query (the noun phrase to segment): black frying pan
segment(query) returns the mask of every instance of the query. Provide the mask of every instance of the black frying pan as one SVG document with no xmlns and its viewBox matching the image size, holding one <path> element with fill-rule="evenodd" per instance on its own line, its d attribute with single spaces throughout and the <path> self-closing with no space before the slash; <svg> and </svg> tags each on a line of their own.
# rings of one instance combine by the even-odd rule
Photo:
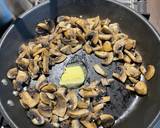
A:
<svg viewBox="0 0 160 128">
<path fill-rule="evenodd" d="M 108 91 L 109 95 L 111 95 L 111 104 L 108 105 L 105 111 L 114 115 L 117 118 L 114 128 L 151 128 L 155 127 L 160 128 L 157 123 L 160 118 L 159 114 L 160 106 L 160 99 L 159 101 L 160 93 L 160 78 L 159 80 L 160 72 L 160 54 L 158 53 L 160 48 L 160 38 L 157 33 L 149 23 L 141 16 L 135 12 L 128 8 L 116 2 L 109 1 L 105 0 L 52 0 L 51 2 L 47 2 L 38 6 L 27 12 L 18 18 L 13 25 L 11 25 L 4 35 L 1 41 L 0 50 L 0 80 L 6 78 L 6 74 L 7 70 L 13 66 L 16 58 L 19 46 L 24 42 L 31 39 L 36 35 L 34 30 L 35 26 L 38 22 L 49 18 L 54 19 L 58 16 L 61 15 L 78 16 L 82 15 L 85 17 L 90 17 L 99 15 L 102 19 L 108 17 L 114 22 L 118 22 L 123 32 L 127 33 L 131 37 L 137 40 L 137 45 L 138 49 L 142 55 L 144 60 L 144 65 L 151 64 L 155 65 L 156 71 L 155 77 L 151 80 L 147 82 L 149 90 L 148 96 L 144 97 L 138 97 L 122 88 L 119 83 L 116 83 L 109 88 Z M 9 85 L 5 86 L 4 85 L 0 86 L 0 107 L 3 114 L 13 128 L 39 128 L 34 126 L 27 117 L 25 111 L 19 103 L 18 98 L 13 96 L 12 91 L 12 86 L 9 80 Z M 82 58 L 87 65 L 91 65 L 99 60 L 91 58 L 84 57 L 83 53 L 77 53 L 77 57 L 69 57 L 68 62 L 63 62 L 64 67 L 68 63 L 73 60 L 78 60 Z M 12 100 L 15 105 L 11 107 L 12 106 L 7 105 L 7 100 Z M 57 72 L 63 70 L 63 66 L 60 66 Z M 111 70 L 116 66 L 112 65 L 113 66 L 107 68 Z M 40 127 L 51 127 L 47 124 Z M 97 77 L 94 74 L 92 78 L 93 79 Z M 92 62 L 91 63 L 90 59 L 95 61 Z M 93 72 L 91 71 L 89 74 Z"/>
</svg>

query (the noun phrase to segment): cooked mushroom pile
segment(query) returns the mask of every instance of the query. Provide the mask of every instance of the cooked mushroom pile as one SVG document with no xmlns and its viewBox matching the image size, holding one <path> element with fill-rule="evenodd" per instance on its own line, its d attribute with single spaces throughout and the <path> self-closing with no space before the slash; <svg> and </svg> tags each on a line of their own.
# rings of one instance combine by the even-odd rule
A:
<svg viewBox="0 0 160 128">
<path fill-rule="evenodd" d="M 92 18 L 83 19 L 83 18 L 64 16 L 59 16 L 55 24 L 50 19 L 37 24 L 36 29 L 38 36 L 33 40 L 27 43 L 21 45 L 16 62 L 16 66 L 8 70 L 7 77 L 12 80 L 14 91 L 17 91 L 19 96 L 21 105 L 27 110 L 27 115 L 35 125 L 42 125 L 49 122 L 53 127 L 60 128 L 68 127 L 69 128 L 95 128 L 100 127 L 106 128 L 111 127 L 114 123 L 114 116 L 104 112 L 104 108 L 109 102 L 111 98 L 107 95 L 99 95 L 102 94 L 106 94 L 107 89 L 106 86 L 112 86 L 112 81 L 117 80 L 123 83 L 124 88 L 134 93 L 142 96 L 147 95 L 147 86 L 143 78 L 143 75 L 146 80 L 150 80 L 155 74 L 155 69 L 153 65 L 149 65 L 145 68 L 141 54 L 136 49 L 136 40 L 131 39 L 128 35 L 122 33 L 118 23 L 113 23 L 108 19 L 101 20 L 99 16 Z M 84 50 L 87 55 L 94 55 L 102 60 L 92 67 L 101 78 L 99 80 L 95 80 L 88 83 L 85 82 L 86 72 L 79 66 L 74 64 L 65 69 L 60 82 L 59 85 L 50 82 L 47 77 L 50 73 L 49 71 L 51 67 L 66 60 L 67 56 L 75 53 L 80 50 Z M 116 71 L 113 71 L 112 78 L 109 79 L 105 68 L 113 63 L 119 63 Z M 33 79 L 37 83 L 33 86 L 31 82 Z M 82 76 L 77 76 L 78 71 Z"/>
</svg>

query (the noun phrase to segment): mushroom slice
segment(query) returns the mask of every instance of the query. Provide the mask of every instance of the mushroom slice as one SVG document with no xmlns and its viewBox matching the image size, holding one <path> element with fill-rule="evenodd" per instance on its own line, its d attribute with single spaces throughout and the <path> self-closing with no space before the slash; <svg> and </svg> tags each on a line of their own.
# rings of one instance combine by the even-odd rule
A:
<svg viewBox="0 0 160 128">
<path fill-rule="evenodd" d="M 10 69 L 9 69 L 7 73 L 7 77 L 10 79 L 15 79 L 18 73 L 18 72 L 17 68 L 12 68 Z"/>
<path fill-rule="evenodd" d="M 70 90 L 66 97 L 68 102 L 71 103 L 71 108 L 72 110 L 76 109 L 78 102 L 78 100 L 77 95 L 75 91 L 71 90 L 71 92 Z"/>
<path fill-rule="evenodd" d="M 101 50 L 107 52 L 111 52 L 113 50 L 112 47 L 111 42 L 107 41 L 105 42 L 104 43 L 102 46 Z"/>
<path fill-rule="evenodd" d="M 46 122 L 45 121 L 44 117 L 40 115 L 37 109 L 30 109 L 27 113 L 27 115 L 31 120 L 34 125 L 42 125 Z"/>
<path fill-rule="evenodd" d="M 52 115 L 51 118 L 51 124 L 54 126 L 52 127 L 59 128 L 60 124 L 59 126 L 58 120 L 58 116 L 56 115 Z"/>
<path fill-rule="evenodd" d="M 83 99 L 85 100 L 79 100 L 77 106 L 79 109 L 87 109 L 88 108 L 90 104 L 90 100 L 88 99 L 89 100 Z"/>
<path fill-rule="evenodd" d="M 80 128 L 80 123 L 78 119 L 73 119 L 71 122 L 71 128 Z"/>
<path fill-rule="evenodd" d="M 16 65 L 17 63 L 19 67 L 23 69 L 27 69 L 29 65 L 30 62 L 29 59 L 25 58 L 17 58 L 16 61 Z"/>
<path fill-rule="evenodd" d="M 80 95 L 85 98 L 94 97 L 98 96 L 99 92 L 98 90 L 93 89 L 89 90 L 81 89 L 79 92 Z"/>
<path fill-rule="evenodd" d="M 124 62 L 129 63 L 131 63 L 131 60 L 129 56 L 128 55 L 124 55 L 124 59 L 123 57 Z"/>
<path fill-rule="evenodd" d="M 147 68 L 147 70 L 145 74 L 145 79 L 148 80 L 149 80 L 154 76 L 155 72 L 155 67 L 152 65 L 148 65 Z"/>
<path fill-rule="evenodd" d="M 87 109 L 75 109 L 77 110 L 68 111 L 68 115 L 72 118 L 81 118 L 87 116 L 89 114 L 89 110 Z"/>
<path fill-rule="evenodd" d="M 51 93 L 56 91 L 57 89 L 57 85 L 56 85 L 53 83 L 49 83 L 47 84 L 41 88 L 41 91 L 48 92 L 50 92 Z"/>
<path fill-rule="evenodd" d="M 140 69 L 138 69 L 132 65 L 130 64 L 125 63 L 124 65 L 125 71 L 128 77 L 129 76 L 135 78 L 139 77 L 141 73 L 139 70 Z"/>
<path fill-rule="evenodd" d="M 113 24 L 109 24 L 109 28 L 113 31 L 112 32 L 116 34 L 120 32 L 120 28 L 118 23 L 111 23 Z"/>
<path fill-rule="evenodd" d="M 43 73 L 41 76 L 40 75 L 36 83 L 36 87 L 34 87 L 38 90 L 40 90 L 40 89 L 42 86 L 41 85 L 46 82 L 47 79 Z M 46 85 L 45 83 L 44 85 Z"/>
<path fill-rule="evenodd" d="M 94 54 L 98 57 L 103 59 L 107 57 L 108 57 L 108 52 L 100 51 L 95 51 Z"/>
<path fill-rule="evenodd" d="M 146 82 L 140 81 L 134 86 L 134 88 L 137 93 L 137 94 L 142 95 L 147 95 L 147 90 L 148 92 L 147 85 L 144 83 Z"/>
<path fill-rule="evenodd" d="M 86 40 L 91 40 L 91 41 L 94 46 L 97 45 L 99 39 L 98 32 L 94 31 L 92 31 L 88 33 L 86 38 L 88 39 Z"/>
<path fill-rule="evenodd" d="M 60 49 L 61 52 L 67 55 L 71 54 L 71 49 L 72 49 L 71 45 L 66 45 Z"/>
<path fill-rule="evenodd" d="M 133 77 L 128 77 L 128 79 L 133 83 L 135 84 L 139 81 Z"/>
<path fill-rule="evenodd" d="M 56 101 L 56 106 L 55 106 L 53 111 L 51 112 L 54 114 L 61 117 L 64 117 L 65 114 L 67 109 L 67 102 L 64 96 L 65 95 L 60 94 L 62 93 L 56 92 L 55 91 Z"/>
<path fill-rule="evenodd" d="M 104 108 L 104 103 L 102 103 L 95 105 L 93 108 L 93 112 L 97 113 L 98 112 Z"/>
<path fill-rule="evenodd" d="M 142 65 L 141 64 L 140 68 L 139 68 L 142 74 L 145 75 L 146 71 L 147 72 L 146 68 Z"/>
<path fill-rule="evenodd" d="M 105 77 L 107 76 L 107 74 L 104 70 L 99 64 L 95 64 L 93 67 L 96 73 L 97 73 Z"/>
<path fill-rule="evenodd" d="M 29 108 L 33 108 L 34 107 L 38 104 L 39 100 L 39 94 L 35 93 L 33 97 L 31 97 L 31 95 L 26 91 L 24 91 L 19 94 L 19 95 L 21 99 L 21 101 L 29 107 Z"/>
<path fill-rule="evenodd" d="M 102 40 L 108 41 L 109 40 L 112 38 L 112 34 L 99 34 L 99 39 Z"/>
<path fill-rule="evenodd" d="M 28 105 L 25 104 L 22 100 L 22 99 L 19 100 L 21 105 L 24 109 L 29 109 Z"/>
<path fill-rule="evenodd" d="M 112 76 L 117 79 L 121 81 L 123 83 L 126 81 L 127 77 L 126 73 L 125 72 L 124 67 L 120 66 L 120 72 L 118 73 L 113 72 Z"/>
<path fill-rule="evenodd" d="M 28 74 L 26 72 L 19 70 L 17 76 L 16 77 L 16 81 L 20 83 L 26 82 L 29 78 Z"/>
<path fill-rule="evenodd" d="M 98 102 L 100 103 L 104 103 L 109 102 L 111 98 L 109 97 L 111 96 L 104 96 L 100 98 L 102 99 Z"/>
<path fill-rule="evenodd" d="M 87 43 L 85 43 L 83 47 L 83 48 L 87 54 L 91 54 L 92 50 L 92 47 Z"/>
<path fill-rule="evenodd" d="M 124 39 L 123 39 L 116 41 L 114 45 L 113 44 L 113 49 L 114 53 L 119 54 L 121 52 L 122 52 L 123 49 L 125 44 L 124 41 L 125 43 Z"/>
<path fill-rule="evenodd" d="M 85 128 L 97 128 L 96 124 L 93 122 L 91 122 L 84 120 L 79 121 L 82 123 Z"/>
<path fill-rule="evenodd" d="M 131 91 L 133 91 L 134 93 L 135 89 L 133 86 L 132 86 L 128 84 L 124 87 L 128 90 Z"/>
<path fill-rule="evenodd" d="M 68 119 L 70 117 L 66 114 L 65 113 L 64 117 L 59 117 L 59 121 L 62 122 Z"/>
<path fill-rule="evenodd" d="M 42 103 L 46 104 L 50 104 L 51 100 L 47 95 L 47 94 L 43 92 L 39 92 L 41 93 L 38 95 L 40 95 L 40 99 Z"/>
<path fill-rule="evenodd" d="M 37 109 L 40 114 L 45 117 L 47 117 L 47 118 L 52 116 L 52 108 L 49 106 L 41 103 L 39 104 Z"/>
<path fill-rule="evenodd" d="M 43 70 L 44 74 L 48 74 L 49 72 L 49 53 L 46 49 L 43 53 L 43 60 L 42 64 L 43 66 Z"/>
<path fill-rule="evenodd" d="M 133 50 L 136 46 L 136 40 L 128 39 L 126 39 L 125 42 L 125 49 L 130 50 L 133 48 Z"/>
<path fill-rule="evenodd" d="M 112 85 L 110 84 L 115 80 L 113 79 L 101 78 L 101 84 L 104 86 Z"/>
<path fill-rule="evenodd" d="M 101 121 L 102 126 L 106 127 L 107 128 L 111 127 L 111 125 L 112 127 L 115 121 L 113 116 L 109 114 L 101 114 L 99 117 Z"/>
<path fill-rule="evenodd" d="M 106 25 L 103 26 L 101 31 L 106 34 L 112 34 L 113 33 L 111 29 Z"/>
<path fill-rule="evenodd" d="M 113 57 L 113 52 L 108 52 L 108 56 L 101 62 L 103 65 L 108 65 L 112 63 L 113 59 L 114 55 Z"/>
<path fill-rule="evenodd" d="M 78 51 L 82 48 L 82 44 L 79 44 L 74 47 L 72 48 L 71 49 L 72 54 L 77 52 Z"/>
</svg>

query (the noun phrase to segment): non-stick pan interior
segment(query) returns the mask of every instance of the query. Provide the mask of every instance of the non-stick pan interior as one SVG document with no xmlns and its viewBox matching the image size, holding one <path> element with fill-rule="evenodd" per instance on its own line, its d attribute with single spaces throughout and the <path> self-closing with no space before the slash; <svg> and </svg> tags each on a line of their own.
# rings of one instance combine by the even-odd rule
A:
<svg viewBox="0 0 160 128">
<path fill-rule="evenodd" d="M 98 16 L 98 15 L 102 18 L 110 18 L 114 22 L 118 22 L 123 32 L 127 34 L 132 38 L 137 40 L 137 45 L 138 49 L 142 55 L 144 60 L 144 65 L 151 64 L 155 65 L 156 69 L 156 75 L 151 81 L 147 82 L 149 88 L 149 92 L 148 96 L 141 98 L 142 97 L 137 97 L 133 94 L 123 89 L 123 88 L 118 82 L 113 84 L 108 90 L 108 94 L 111 95 L 112 103 L 106 107 L 106 112 L 111 113 L 118 119 L 114 127 L 117 128 L 145 128 L 149 126 L 158 113 L 160 108 L 159 100 L 160 94 L 160 85 L 159 87 L 160 80 L 158 79 L 159 75 L 160 65 L 160 54 L 158 54 L 160 47 L 160 41 L 154 30 L 142 19 L 136 14 L 129 10 L 115 3 L 105 0 L 52 0 L 51 3 L 47 2 L 40 6 L 26 13 L 18 19 L 15 23 L 8 31 L 5 35 L 2 40 L 2 44 L 0 50 L 0 72 L 0 79 L 6 78 L 6 74 L 7 70 L 13 66 L 17 55 L 18 49 L 21 44 L 34 37 L 35 35 L 34 29 L 36 24 L 40 21 L 50 18 L 55 19 L 58 15 L 80 16 L 89 17 Z M 0 86 L 0 95 L 1 107 L 5 116 L 13 127 L 26 128 L 36 128 L 36 126 L 33 126 L 28 118 L 27 118 L 25 110 L 21 107 L 19 103 L 18 98 L 14 97 L 12 93 L 12 86 L 9 80 L 9 85 L 5 86 L 4 85 Z M 84 57 L 83 52 L 80 51 L 80 53 L 77 53 L 78 57 L 82 57 L 87 59 L 86 64 L 91 65 L 97 61 L 94 56 L 88 57 Z M 12 100 L 15 105 L 11 107 L 12 106 L 7 105 L 7 100 Z M 106 68 L 111 71 L 116 67 L 114 64 Z M 93 71 L 89 69 L 90 73 Z"/>
</svg>

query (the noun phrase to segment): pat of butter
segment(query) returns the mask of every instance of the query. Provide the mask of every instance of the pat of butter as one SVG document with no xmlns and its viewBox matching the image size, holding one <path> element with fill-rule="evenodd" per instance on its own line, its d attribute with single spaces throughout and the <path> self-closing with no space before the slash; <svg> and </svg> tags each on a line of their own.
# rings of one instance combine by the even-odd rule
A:
<svg viewBox="0 0 160 128">
<path fill-rule="evenodd" d="M 85 80 L 86 74 L 86 72 L 84 66 L 80 65 L 70 65 L 66 67 L 64 72 L 61 77 L 60 81 L 60 85 L 64 86 L 68 88 L 76 88 L 83 84 Z"/>
</svg>

